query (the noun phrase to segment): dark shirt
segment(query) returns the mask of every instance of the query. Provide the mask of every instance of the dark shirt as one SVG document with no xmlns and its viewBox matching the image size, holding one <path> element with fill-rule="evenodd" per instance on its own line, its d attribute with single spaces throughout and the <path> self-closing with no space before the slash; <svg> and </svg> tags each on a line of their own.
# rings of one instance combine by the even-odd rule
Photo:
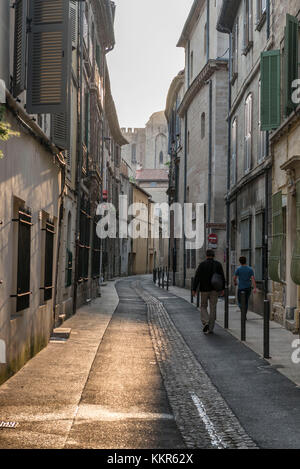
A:
<svg viewBox="0 0 300 469">
<path fill-rule="evenodd" d="M 225 278 L 223 268 L 221 263 L 217 261 L 211 259 L 207 259 L 207 260 L 201 263 L 197 269 L 193 285 L 193 291 L 197 291 L 199 285 L 200 285 L 199 292 L 208 292 L 215 291 L 211 284 L 211 281 L 214 273 L 220 274 L 223 279 L 223 291 L 225 288 Z"/>
</svg>

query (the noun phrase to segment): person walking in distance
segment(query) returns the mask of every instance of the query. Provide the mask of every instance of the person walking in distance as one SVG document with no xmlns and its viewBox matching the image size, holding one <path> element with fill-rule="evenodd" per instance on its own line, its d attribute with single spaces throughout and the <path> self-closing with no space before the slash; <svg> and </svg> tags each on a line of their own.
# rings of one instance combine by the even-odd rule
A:
<svg viewBox="0 0 300 469">
<path fill-rule="evenodd" d="M 254 272 L 252 268 L 247 265 L 247 261 L 246 257 L 242 257 L 239 259 L 240 267 L 236 270 L 234 278 L 234 283 L 236 287 L 238 284 L 238 302 L 240 310 L 241 308 L 241 296 L 244 291 L 246 295 L 246 315 L 248 310 L 250 295 L 251 297 L 252 286 L 253 284 L 254 292 L 255 294 L 257 290 Z"/>
<path fill-rule="evenodd" d="M 214 260 L 215 254 L 213 250 L 208 250 L 206 254 L 207 259 L 200 264 L 196 272 L 192 289 L 193 289 L 193 295 L 196 296 L 198 288 L 201 294 L 201 318 L 203 325 L 203 330 L 204 334 L 208 334 L 213 333 L 215 325 L 218 299 L 220 292 L 224 296 L 225 282 L 225 278 L 223 268 L 221 263 Z M 208 302 L 210 307 L 210 311 L 208 314 Z"/>
</svg>

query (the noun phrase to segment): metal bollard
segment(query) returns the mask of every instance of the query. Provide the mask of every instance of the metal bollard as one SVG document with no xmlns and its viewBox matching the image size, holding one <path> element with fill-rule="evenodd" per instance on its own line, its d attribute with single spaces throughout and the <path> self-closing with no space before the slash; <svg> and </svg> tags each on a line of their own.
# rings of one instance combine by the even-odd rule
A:
<svg viewBox="0 0 300 469">
<path fill-rule="evenodd" d="M 161 275 L 160 268 L 158 268 L 158 285 L 160 288 L 161 280 Z"/>
<path fill-rule="evenodd" d="M 192 305 L 194 303 L 193 290 L 194 277 L 192 277 L 191 280 L 191 301 Z"/>
<path fill-rule="evenodd" d="M 265 299 L 264 304 L 264 358 L 266 359 L 270 359 L 270 308 L 270 301 Z"/>
<path fill-rule="evenodd" d="M 165 271 L 163 267 L 162 272 L 162 288 L 164 289 L 165 275 Z"/>
<path fill-rule="evenodd" d="M 247 312 L 246 297 L 246 292 L 242 291 L 241 294 L 241 341 L 244 342 L 246 341 L 246 316 Z"/>
<path fill-rule="evenodd" d="M 224 329 L 228 329 L 229 327 L 229 289 L 230 288 L 226 287 L 225 292 L 225 302 L 224 307 L 225 305 L 224 320 Z"/>
<path fill-rule="evenodd" d="M 169 291 L 169 268 L 167 271 L 167 291 Z"/>
</svg>

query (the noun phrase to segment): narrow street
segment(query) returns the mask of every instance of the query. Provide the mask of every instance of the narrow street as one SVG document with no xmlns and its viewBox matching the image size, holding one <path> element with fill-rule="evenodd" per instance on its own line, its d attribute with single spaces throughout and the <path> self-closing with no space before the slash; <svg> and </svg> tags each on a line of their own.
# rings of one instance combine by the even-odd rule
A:
<svg viewBox="0 0 300 469">
<path fill-rule="evenodd" d="M 88 306 L 81 308 L 75 316 L 66 322 L 66 326 L 72 328 L 71 337 L 66 341 L 53 341 L 14 376 L 0 387 L 0 421 L 19 423 L 16 428 L 0 428 L 0 448 L 115 448 L 120 449 L 175 448 L 297 448 L 300 437 L 300 399 L 299 388 L 264 361 L 260 357 L 218 326 L 214 336 L 204 336 L 201 331 L 200 317 L 195 307 L 183 299 L 153 285 L 150 275 L 110 282 L 103 289 L 103 296 Z"/>
</svg>

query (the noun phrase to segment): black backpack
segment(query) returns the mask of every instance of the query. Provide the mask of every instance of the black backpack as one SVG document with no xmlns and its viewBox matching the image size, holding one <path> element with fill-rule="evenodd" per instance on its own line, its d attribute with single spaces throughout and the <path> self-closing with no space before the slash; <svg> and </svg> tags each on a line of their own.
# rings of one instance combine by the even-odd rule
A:
<svg viewBox="0 0 300 469">
<path fill-rule="evenodd" d="M 214 261 L 214 272 L 211 280 L 211 284 L 213 288 L 214 291 L 219 292 L 223 291 L 224 287 L 224 283 L 222 275 L 216 272 L 216 268 L 218 264 Z"/>
</svg>

